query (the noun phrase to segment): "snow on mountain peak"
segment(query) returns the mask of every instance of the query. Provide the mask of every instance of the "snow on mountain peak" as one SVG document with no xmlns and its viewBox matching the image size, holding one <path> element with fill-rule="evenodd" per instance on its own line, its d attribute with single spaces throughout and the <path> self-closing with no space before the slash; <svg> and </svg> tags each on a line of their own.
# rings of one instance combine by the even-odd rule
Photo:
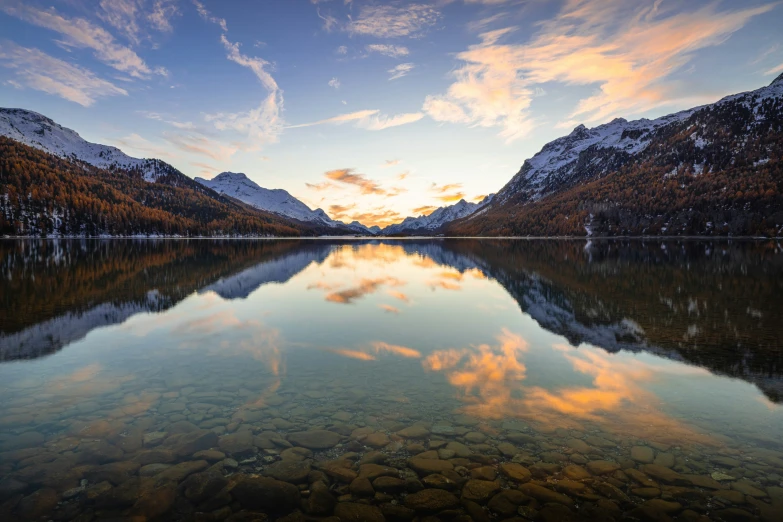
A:
<svg viewBox="0 0 783 522">
<path fill-rule="evenodd" d="M 381 231 L 385 234 L 391 234 L 415 231 L 431 232 L 454 220 L 463 218 L 476 212 L 481 209 L 493 200 L 495 194 L 491 194 L 478 203 L 472 203 L 468 202 L 463 199 L 452 205 L 439 208 L 430 214 L 417 217 L 407 217 L 400 223 L 388 226 Z"/>
<path fill-rule="evenodd" d="M 130 170 L 139 169 L 147 181 L 155 181 L 161 173 L 161 167 L 158 160 L 132 158 L 115 147 L 87 142 L 75 131 L 62 126 L 40 114 L 29 110 L 10 108 L 0 108 L 0 134 L 27 145 L 63 158 L 77 159 L 99 168 L 108 168 L 117 167 Z"/>
<path fill-rule="evenodd" d="M 771 86 L 783 85 L 783 73 L 781 73 L 778 77 L 773 80 L 770 85 Z"/>
<path fill-rule="evenodd" d="M 302 221 L 330 227 L 345 226 L 342 222 L 332 220 L 322 209 L 312 210 L 302 202 L 283 189 L 267 189 L 258 185 L 243 173 L 224 172 L 209 180 L 196 177 L 195 181 L 218 192 L 237 199 L 258 209 L 274 213 Z"/>
</svg>

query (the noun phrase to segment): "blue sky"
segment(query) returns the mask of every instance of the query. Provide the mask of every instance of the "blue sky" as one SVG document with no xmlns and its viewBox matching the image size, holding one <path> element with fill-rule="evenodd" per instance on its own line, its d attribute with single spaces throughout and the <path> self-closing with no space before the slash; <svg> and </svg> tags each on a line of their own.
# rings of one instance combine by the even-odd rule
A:
<svg viewBox="0 0 783 522">
<path fill-rule="evenodd" d="M 0 105 L 35 110 L 76 131 L 90 141 L 115 145 L 134 156 L 163 158 L 190 176 L 213 177 L 223 171 L 243 172 L 265 188 L 282 188 L 336 218 L 385 225 L 463 198 L 469 201 L 500 189 L 543 144 L 571 131 L 580 122 L 592 127 L 618 117 L 654 117 L 767 84 L 783 70 L 783 6 L 770 1 L 504 0 L 436 0 L 432 2 L 321 0 L 216 1 L 212 0 L 0 0 Z"/>
</svg>

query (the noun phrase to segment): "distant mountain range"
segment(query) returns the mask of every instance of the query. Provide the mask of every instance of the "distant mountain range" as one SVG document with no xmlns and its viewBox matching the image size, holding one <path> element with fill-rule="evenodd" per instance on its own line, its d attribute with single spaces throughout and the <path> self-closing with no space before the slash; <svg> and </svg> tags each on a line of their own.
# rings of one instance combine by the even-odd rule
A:
<svg viewBox="0 0 783 522">
<path fill-rule="evenodd" d="M 782 236 L 783 228 L 783 74 L 765 88 L 724 98 L 716 103 L 649 120 L 626 121 L 622 117 L 591 129 L 581 124 L 568 135 L 544 145 L 499 192 L 478 203 L 461 202 L 383 228 L 333 220 L 321 209 L 313 210 L 285 190 L 262 188 L 244 174 L 225 172 L 212 179 L 190 178 L 162 160 L 133 158 L 114 147 L 86 142 L 76 133 L 35 112 L 18 109 L 0 109 L 0 136 L 75 164 L 94 167 L 91 179 L 63 164 L 56 168 L 69 172 L 69 191 L 91 190 L 80 210 L 53 204 L 45 186 L 32 201 L 23 197 L 44 182 L 17 170 L 13 190 L 8 179 L 0 179 L 0 233 L 10 235 L 85 235 L 148 234 L 265 235 L 378 235 L 533 236 L 751 235 Z M 132 195 L 124 204 L 122 225 L 102 223 L 96 205 L 107 198 L 97 195 L 109 189 Z M 18 165 L 15 157 L 1 157 L 12 169 Z M 20 153 L 17 146 L 7 146 L 3 155 Z M 34 164 L 41 168 L 48 161 L 39 156 Z M 60 174 L 47 170 L 49 184 Z M 108 185 L 99 189 L 93 186 L 96 178 Z M 155 218 L 149 209 L 169 213 Z M 176 197 L 161 193 L 173 189 L 178 191 Z M 144 220 L 138 227 L 127 219 Z M 180 207 L 168 204 L 173 198 Z"/>
</svg>

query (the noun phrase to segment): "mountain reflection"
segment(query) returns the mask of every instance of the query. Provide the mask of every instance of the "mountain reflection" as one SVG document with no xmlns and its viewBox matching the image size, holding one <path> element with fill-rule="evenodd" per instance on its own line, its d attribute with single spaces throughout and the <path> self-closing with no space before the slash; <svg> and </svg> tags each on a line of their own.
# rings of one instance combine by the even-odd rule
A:
<svg viewBox="0 0 783 522">
<path fill-rule="evenodd" d="M 509 329 L 499 333 L 495 343 L 466 347 L 426 349 L 376 341 L 357 347 L 318 348 L 359 361 L 379 361 L 382 356 L 419 359 L 426 370 L 443 374 L 474 413 L 503 415 L 510 408 L 544 419 L 557 413 L 585 419 L 615 409 L 621 400 L 647 402 L 639 383 L 650 377 L 643 367 L 622 367 L 606 362 L 606 352 L 645 351 L 754 383 L 774 402 L 783 399 L 783 357 L 779 339 L 783 338 L 783 254 L 776 243 L 679 241 L 518 241 L 502 240 L 268 241 L 0 241 L 2 315 L 0 319 L 0 360 L 28 359 L 54 353 L 100 327 L 123 323 L 137 313 L 167 311 L 194 293 L 203 299 L 243 300 L 265 284 L 286 284 L 311 266 L 322 272 L 299 298 L 360 307 L 383 296 L 385 302 L 369 304 L 386 321 L 402 321 L 418 295 L 402 269 L 427 270 L 424 289 L 462 298 L 472 278 L 496 280 L 514 299 L 524 314 L 571 344 L 558 347 L 575 371 L 592 383 L 554 391 L 527 383 L 525 357 L 528 341 Z M 278 332 L 259 321 L 241 321 L 225 310 L 177 324 L 183 350 L 213 335 L 211 355 L 247 354 L 266 363 L 278 383 L 286 369 Z M 228 342 L 220 336 L 228 329 L 241 337 Z M 248 408 L 267 397 L 266 391 L 248 402 Z"/>
</svg>

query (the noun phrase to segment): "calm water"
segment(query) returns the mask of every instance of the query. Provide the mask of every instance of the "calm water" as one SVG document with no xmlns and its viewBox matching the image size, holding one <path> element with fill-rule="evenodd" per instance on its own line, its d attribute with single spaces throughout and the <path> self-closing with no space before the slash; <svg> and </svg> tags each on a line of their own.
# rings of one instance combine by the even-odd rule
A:
<svg viewBox="0 0 783 522">
<path fill-rule="evenodd" d="M 0 241 L 0 519 L 5 520 L 96 520 L 134 516 L 155 520 L 266 520 L 299 520 L 335 514 L 342 520 L 406 520 L 433 515 L 445 520 L 624 520 L 783 520 L 783 248 L 775 242 L 434 240 L 344 241 Z"/>
</svg>

